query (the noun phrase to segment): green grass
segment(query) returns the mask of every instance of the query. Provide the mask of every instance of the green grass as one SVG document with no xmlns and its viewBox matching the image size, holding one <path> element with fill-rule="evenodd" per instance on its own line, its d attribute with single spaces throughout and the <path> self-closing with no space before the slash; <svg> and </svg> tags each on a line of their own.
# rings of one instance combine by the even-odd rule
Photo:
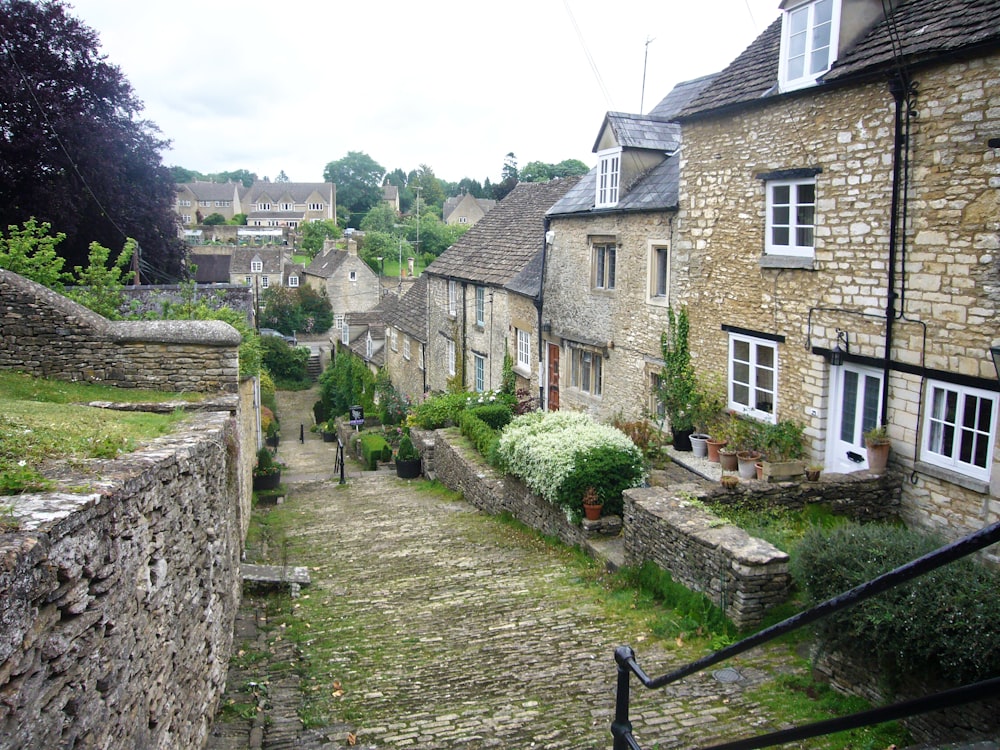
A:
<svg viewBox="0 0 1000 750">
<path fill-rule="evenodd" d="M 108 458 L 133 450 L 144 441 L 169 433 L 184 414 L 178 411 L 168 414 L 117 411 L 82 405 L 92 401 L 141 402 L 162 402 L 175 399 L 191 400 L 201 398 L 201 394 L 177 394 L 114 388 L 106 386 L 58 381 L 31 377 L 20 373 L 0 372 L 0 495 L 52 488 L 52 483 L 43 476 L 45 464 L 54 460 Z"/>
<path fill-rule="evenodd" d="M 750 535 L 767 541 L 786 553 L 793 554 L 795 548 L 810 528 L 819 527 L 829 529 L 846 522 L 846 517 L 834 515 L 830 507 L 822 504 L 808 504 L 801 510 L 790 510 L 779 506 L 765 507 L 754 507 L 721 503 L 707 504 L 710 511 L 727 522 L 743 529 Z"/>
</svg>

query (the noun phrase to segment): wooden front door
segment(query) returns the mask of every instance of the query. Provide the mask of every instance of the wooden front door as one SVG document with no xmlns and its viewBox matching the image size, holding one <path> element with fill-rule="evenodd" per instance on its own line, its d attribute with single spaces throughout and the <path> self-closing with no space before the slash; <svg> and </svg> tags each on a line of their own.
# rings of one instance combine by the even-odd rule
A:
<svg viewBox="0 0 1000 750">
<path fill-rule="evenodd" d="M 547 377 L 548 381 L 547 390 L 547 411 L 555 411 L 559 410 L 559 356 L 560 350 L 559 346 L 550 343 L 548 346 L 548 360 Z"/>
</svg>

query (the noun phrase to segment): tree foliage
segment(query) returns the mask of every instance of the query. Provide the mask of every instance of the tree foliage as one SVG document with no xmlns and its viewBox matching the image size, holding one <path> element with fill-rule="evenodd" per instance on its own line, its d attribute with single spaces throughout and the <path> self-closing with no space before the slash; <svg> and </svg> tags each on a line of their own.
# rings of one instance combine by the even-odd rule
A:
<svg viewBox="0 0 1000 750">
<path fill-rule="evenodd" d="M 142 106 L 122 72 L 99 54 L 98 34 L 71 15 L 60 0 L 0 0 L 0 36 L 3 40 L 0 69 L 0 226 L 22 224 L 33 217 L 66 235 L 58 252 L 71 263 L 86 263 L 91 242 L 114 247 L 130 235 L 138 241 L 145 270 L 153 281 L 181 278 L 184 245 L 178 238 L 173 175 L 161 162 L 160 151 L 167 146 L 153 123 L 141 119 Z"/>
<path fill-rule="evenodd" d="M 573 176 L 581 176 L 587 174 L 589 169 L 584 162 L 574 159 L 570 159 L 554 164 L 535 161 L 530 162 L 520 171 L 519 178 L 521 182 L 544 182 L 552 179 Z"/>
<path fill-rule="evenodd" d="M 333 322 L 332 306 L 325 292 L 320 292 L 307 285 L 294 288 L 282 287 L 269 287 L 263 293 L 264 309 L 261 315 L 261 323 L 263 328 L 273 328 L 287 335 L 295 333 L 320 333 L 329 330 Z"/>
<path fill-rule="evenodd" d="M 9 226 L 7 238 L 0 232 L 0 267 L 18 274 L 52 289 L 61 290 L 62 286 L 69 281 L 70 275 L 62 271 L 65 260 L 56 253 L 56 247 L 66 236 L 62 234 L 50 235 L 51 226 L 46 223 L 38 224 L 33 218 L 24 223 L 23 230 L 15 225 Z"/>
<path fill-rule="evenodd" d="M 311 257 L 318 255 L 322 249 L 326 239 L 335 239 L 342 236 L 342 231 L 335 221 L 328 219 L 303 223 L 299 228 L 302 238 L 299 247 Z"/>
<path fill-rule="evenodd" d="M 336 184 L 338 200 L 346 206 L 352 214 L 364 214 L 381 200 L 382 196 L 381 184 L 385 169 L 364 152 L 351 151 L 339 160 L 327 163 L 323 173 L 324 180 Z"/>
</svg>

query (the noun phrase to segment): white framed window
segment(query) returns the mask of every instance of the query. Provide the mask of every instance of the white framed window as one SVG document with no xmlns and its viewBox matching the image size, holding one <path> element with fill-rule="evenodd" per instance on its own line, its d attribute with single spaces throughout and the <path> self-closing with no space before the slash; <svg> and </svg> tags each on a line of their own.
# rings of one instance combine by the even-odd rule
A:
<svg viewBox="0 0 1000 750">
<path fill-rule="evenodd" d="M 812 257 L 814 253 L 816 186 L 814 178 L 803 180 L 775 180 L 766 182 L 766 201 L 767 205 L 766 218 L 765 254 L 807 257 Z"/>
<path fill-rule="evenodd" d="M 299 223 L 298 221 L 288 221 L 286 225 L 290 228 L 297 228 L 297 227 Z"/>
<path fill-rule="evenodd" d="M 338 316 L 341 320 L 341 342 L 345 345 L 349 345 L 350 341 L 349 326 L 342 316 Z"/>
<path fill-rule="evenodd" d="M 669 247 L 665 245 L 658 245 L 650 244 L 649 251 L 649 279 L 648 296 L 649 300 L 664 303 L 668 301 L 670 275 L 669 268 Z"/>
<path fill-rule="evenodd" d="M 293 210 L 294 206 L 292 203 L 290 203 L 284 202 L 286 203 L 281 203 L 281 210 L 284 211 L 289 211 Z"/>
<path fill-rule="evenodd" d="M 353 270 L 349 272 L 349 281 L 353 282 L 357 280 L 357 272 Z"/>
<path fill-rule="evenodd" d="M 182 200 L 178 200 L 178 206 L 183 207 L 191 207 L 192 204 L 190 199 L 184 199 Z"/>
<path fill-rule="evenodd" d="M 603 389 L 602 356 L 599 352 L 578 348 L 571 348 L 571 386 L 583 392 L 596 396 L 601 396 Z"/>
<path fill-rule="evenodd" d="M 334 323 L 333 325 L 334 329 L 339 331 L 342 330 L 344 322 L 344 314 L 334 314 Z"/>
<path fill-rule="evenodd" d="M 299 277 L 296 275 L 290 275 L 289 278 L 289 282 L 288 284 L 290 288 L 297 288 L 299 285 Z"/>
<path fill-rule="evenodd" d="M 781 90 L 788 91 L 813 85 L 820 76 L 829 70 L 836 58 L 839 34 L 840 0 L 813 0 L 785 10 L 782 17 L 782 33 L 779 60 L 779 78 Z"/>
<path fill-rule="evenodd" d="M 420 370 L 424 370 L 424 355 L 423 344 L 418 344 L 417 351 L 418 367 Z"/>
<path fill-rule="evenodd" d="M 308 210 L 313 211 L 323 211 L 325 206 L 321 203 L 308 203 Z"/>
<path fill-rule="evenodd" d="M 199 200 L 198 203 L 199 207 L 210 207 L 212 206 L 212 202 L 208 200 Z"/>
<path fill-rule="evenodd" d="M 657 419 L 663 421 L 666 417 L 666 413 L 664 405 L 660 398 L 660 393 L 663 383 L 660 373 L 654 372 L 650 374 L 649 413 Z"/>
<path fill-rule="evenodd" d="M 482 355 L 474 354 L 474 387 L 477 392 L 483 392 L 485 389 L 485 366 L 486 360 Z"/>
<path fill-rule="evenodd" d="M 261 277 L 261 287 L 264 288 L 268 288 L 269 284 L 269 278 L 266 274 Z"/>
<path fill-rule="evenodd" d="M 997 406 L 1000 394 L 975 388 L 929 380 L 921 450 L 921 460 L 983 481 L 989 481 L 996 434 Z"/>
<path fill-rule="evenodd" d="M 458 223 L 461 224 L 467 224 L 468 222 L 468 217 L 466 216 L 460 216 L 458 219 Z"/>
<path fill-rule="evenodd" d="M 403 356 L 405 360 L 411 360 L 411 346 L 410 341 L 408 337 L 404 335 L 403 340 Z"/>
<path fill-rule="evenodd" d="M 457 316 L 457 282 L 454 280 L 448 280 L 448 314 L 452 317 Z"/>
<path fill-rule="evenodd" d="M 615 244 L 604 243 L 593 245 L 592 259 L 593 265 L 593 288 L 603 290 L 614 290 L 616 282 L 616 258 L 617 248 Z"/>
<path fill-rule="evenodd" d="M 620 166 L 621 160 L 621 149 L 617 147 L 612 149 L 605 150 L 598 153 L 599 160 L 595 204 L 597 208 L 614 206 L 618 203 L 619 197 Z"/>
<path fill-rule="evenodd" d="M 187 214 L 183 214 L 181 217 L 182 219 L 182 223 L 187 224 L 191 224 L 192 222 L 192 216 Z"/>
<path fill-rule="evenodd" d="M 526 373 L 530 373 L 531 369 L 531 341 L 528 331 L 515 328 L 516 337 L 517 351 L 515 364 L 517 368 L 522 370 Z"/>
<path fill-rule="evenodd" d="M 445 352 L 445 358 L 448 374 L 450 376 L 454 376 L 456 372 L 455 343 L 452 339 L 446 339 Z"/>
<path fill-rule="evenodd" d="M 262 211 L 268 211 L 272 208 L 270 203 L 258 203 L 257 206 L 257 210 Z"/>
<path fill-rule="evenodd" d="M 396 329 L 390 329 L 390 346 L 393 351 L 398 351 L 398 342 L 397 333 Z"/>
<path fill-rule="evenodd" d="M 245 278 L 245 282 L 247 286 L 251 286 L 253 282 L 253 277 L 251 276 L 246 276 Z"/>
<path fill-rule="evenodd" d="M 729 346 L 728 405 L 730 409 L 770 423 L 775 422 L 775 409 L 777 380 L 778 350 L 775 342 L 730 332 Z"/>
<path fill-rule="evenodd" d="M 476 325 L 480 327 L 485 327 L 485 304 L 486 292 L 485 287 L 477 286 L 475 293 L 475 305 Z"/>
<path fill-rule="evenodd" d="M 251 273 L 260 273 L 263 269 L 263 265 L 262 261 L 258 260 L 251 260 Z"/>
<path fill-rule="evenodd" d="M 372 337 L 369 331 L 366 338 L 366 357 L 370 359 L 372 358 L 374 349 L 374 345 Z"/>
</svg>

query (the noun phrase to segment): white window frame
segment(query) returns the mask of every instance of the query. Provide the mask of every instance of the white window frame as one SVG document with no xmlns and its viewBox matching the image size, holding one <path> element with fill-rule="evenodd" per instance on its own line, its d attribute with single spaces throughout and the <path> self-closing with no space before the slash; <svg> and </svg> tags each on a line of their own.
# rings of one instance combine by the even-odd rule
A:
<svg viewBox="0 0 1000 750">
<path fill-rule="evenodd" d="M 519 328 L 515 328 L 516 348 L 516 353 L 515 368 L 522 371 L 526 375 L 530 375 L 531 369 L 531 338 L 529 332 Z"/>
<path fill-rule="evenodd" d="M 257 207 L 259 211 L 267 211 L 271 210 L 271 204 L 269 203 L 259 203 L 258 202 Z"/>
<path fill-rule="evenodd" d="M 417 351 L 418 367 L 421 371 L 424 370 L 423 344 L 418 344 Z"/>
<path fill-rule="evenodd" d="M 372 358 L 374 351 L 374 343 L 370 331 L 369 331 L 366 338 L 366 358 L 370 360 Z"/>
<path fill-rule="evenodd" d="M 772 255 L 813 258 L 815 251 L 816 207 L 816 180 L 812 178 L 769 180 L 765 182 L 766 200 L 765 254 Z M 804 187 L 811 187 L 813 202 L 801 200 L 800 189 Z M 788 188 L 788 198 L 786 202 L 775 197 L 776 189 Z M 787 244 L 781 244 L 775 241 L 775 232 L 787 232 Z M 810 244 L 799 244 L 804 238 L 801 232 L 808 232 Z M 779 215 L 782 211 L 787 211 L 787 217 Z M 811 213 L 811 222 L 806 219 Z"/>
<path fill-rule="evenodd" d="M 592 285 L 595 290 L 608 291 L 613 291 L 616 285 L 617 273 L 616 262 L 618 245 L 613 242 L 594 242 L 592 246 Z"/>
<path fill-rule="evenodd" d="M 480 327 L 485 327 L 485 309 L 486 289 L 482 286 L 476 286 L 475 301 L 475 309 L 476 325 Z"/>
<path fill-rule="evenodd" d="M 294 209 L 294 204 L 286 202 L 281 204 L 281 210 L 284 211 L 290 211 Z"/>
<path fill-rule="evenodd" d="M 449 279 L 447 292 L 448 294 L 448 315 L 452 317 L 457 317 L 457 283 L 454 279 Z"/>
<path fill-rule="evenodd" d="M 783 10 L 779 62 L 779 86 L 781 91 L 790 91 L 814 85 L 819 78 L 828 71 L 836 59 L 839 42 L 841 0 L 811 0 Z M 816 32 L 819 27 L 828 25 L 827 44 L 817 46 Z M 817 25 L 817 12 L 821 6 L 829 9 L 829 20 Z M 798 70 L 793 60 L 801 57 L 801 70 Z"/>
<path fill-rule="evenodd" d="M 650 393 L 649 402 L 649 412 L 653 417 L 661 422 L 666 419 L 666 411 L 665 406 L 661 400 L 659 395 L 662 387 L 662 377 L 660 372 L 651 372 L 649 380 Z"/>
<path fill-rule="evenodd" d="M 456 353 L 455 342 L 451 339 L 446 339 L 445 348 L 445 357 L 448 374 L 450 376 L 456 376 Z"/>
<path fill-rule="evenodd" d="M 192 222 L 192 216 L 187 214 L 183 214 L 181 217 L 182 219 L 182 223 L 185 224 L 191 224 Z"/>
<path fill-rule="evenodd" d="M 265 288 L 265 289 L 269 287 L 269 277 L 266 275 L 262 275 L 261 278 L 261 288 Z"/>
<path fill-rule="evenodd" d="M 288 284 L 290 288 L 297 288 L 299 285 L 299 277 L 296 275 L 290 275 L 289 278 L 289 284 Z"/>
<path fill-rule="evenodd" d="M 727 387 L 728 409 L 768 423 L 776 423 L 779 355 L 777 342 L 769 340 L 731 332 L 729 336 Z M 761 361 L 761 350 L 769 350 L 771 354 L 771 365 Z M 738 358 L 737 346 L 747 344 L 747 356 Z M 759 407 L 767 402 L 759 396 L 770 395 L 770 410 Z M 746 400 L 739 399 L 742 389 L 746 389 Z M 770 388 L 766 385 L 770 378 Z M 745 367 L 746 375 L 742 373 Z"/>
<path fill-rule="evenodd" d="M 251 273 L 261 273 L 263 270 L 263 265 L 262 261 L 258 260 L 252 260 L 251 263 Z"/>
<path fill-rule="evenodd" d="M 577 347 L 571 347 L 571 387 L 581 392 L 596 397 L 601 397 L 603 392 L 603 356 L 600 352 L 589 349 Z"/>
<path fill-rule="evenodd" d="M 324 211 L 324 204 L 320 203 L 308 203 L 308 210 L 313 211 Z"/>
<path fill-rule="evenodd" d="M 618 147 L 598 151 L 598 169 L 595 202 L 595 207 L 599 208 L 616 206 L 619 200 L 619 191 L 622 149 Z"/>
<path fill-rule="evenodd" d="M 475 391 L 480 392 L 485 391 L 485 372 L 486 358 L 482 355 L 474 353 L 473 355 L 474 371 L 474 385 Z"/>
<path fill-rule="evenodd" d="M 337 330 L 341 330 L 343 327 L 345 315 L 343 314 L 335 314 L 333 327 Z"/>
<path fill-rule="evenodd" d="M 349 326 L 341 315 L 341 343 L 346 346 L 350 344 L 350 335 Z"/>
<path fill-rule="evenodd" d="M 349 272 L 349 281 L 353 282 L 357 281 L 357 272 L 353 270 Z"/>
<path fill-rule="evenodd" d="M 246 276 L 245 278 L 245 282 L 247 286 L 251 286 L 253 283 L 253 277 L 251 276 Z"/>
<path fill-rule="evenodd" d="M 403 356 L 405 360 L 411 360 L 411 347 L 409 337 L 405 335 L 403 337 Z"/>
<path fill-rule="evenodd" d="M 397 332 L 394 328 L 390 330 L 390 344 L 392 351 L 398 351 L 398 343 Z"/>
<path fill-rule="evenodd" d="M 999 394 L 995 392 L 928 379 L 920 459 L 924 462 L 979 480 L 989 482 L 996 442 Z M 983 459 L 983 466 L 978 465 L 972 456 L 964 452 L 972 446 L 971 440 L 981 448 L 980 455 Z M 968 408 L 974 404 L 977 418 L 974 424 L 964 424 L 960 423 Z M 953 398 L 954 413 L 950 413 L 943 398 Z"/>
<path fill-rule="evenodd" d="M 469 220 L 467 216 L 460 216 L 458 219 L 458 223 L 461 224 L 467 224 Z"/>
<path fill-rule="evenodd" d="M 670 285 L 670 248 L 668 243 L 664 242 L 650 241 L 648 247 L 648 302 L 660 304 L 667 304 L 669 299 Z"/>
</svg>

